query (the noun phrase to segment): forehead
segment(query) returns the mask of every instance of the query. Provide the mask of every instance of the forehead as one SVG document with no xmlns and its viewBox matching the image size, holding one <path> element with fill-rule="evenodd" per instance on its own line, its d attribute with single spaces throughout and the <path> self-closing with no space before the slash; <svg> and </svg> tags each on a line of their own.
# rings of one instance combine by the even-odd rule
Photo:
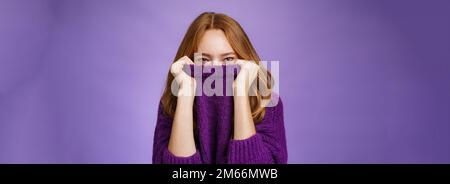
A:
<svg viewBox="0 0 450 184">
<path fill-rule="evenodd" d="M 233 50 L 225 35 L 223 31 L 219 29 L 211 29 L 206 31 L 200 40 L 197 51 L 198 52 L 204 53 L 212 55 L 219 55 L 225 53 L 233 52 Z"/>
</svg>

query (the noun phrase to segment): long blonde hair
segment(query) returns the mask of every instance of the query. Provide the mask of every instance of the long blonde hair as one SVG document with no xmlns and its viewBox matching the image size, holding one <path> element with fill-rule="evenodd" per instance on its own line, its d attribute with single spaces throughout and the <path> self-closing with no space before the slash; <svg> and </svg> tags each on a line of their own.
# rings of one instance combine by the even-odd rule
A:
<svg viewBox="0 0 450 184">
<path fill-rule="evenodd" d="M 247 60 L 256 62 L 256 64 L 260 65 L 260 59 L 246 34 L 238 22 L 225 14 L 209 12 L 206 12 L 201 14 L 191 23 L 179 47 L 173 62 L 175 62 L 184 56 L 188 56 L 192 61 L 200 40 L 205 32 L 210 29 L 219 29 L 223 31 L 231 46 L 239 59 Z M 270 99 L 271 94 L 270 90 L 273 85 L 270 72 L 264 70 L 265 75 L 258 74 L 258 80 L 264 83 L 255 83 L 252 86 L 256 92 L 256 95 L 249 97 L 250 104 L 252 113 L 252 117 L 255 123 L 259 122 L 263 119 L 265 112 L 265 108 L 262 104 L 262 99 Z M 177 97 L 171 93 L 171 85 L 174 78 L 170 71 L 167 76 L 166 86 L 161 99 L 162 106 L 165 114 L 173 118 L 175 113 Z M 256 88 L 263 84 L 263 89 L 269 89 L 268 95 L 263 96 Z"/>
</svg>

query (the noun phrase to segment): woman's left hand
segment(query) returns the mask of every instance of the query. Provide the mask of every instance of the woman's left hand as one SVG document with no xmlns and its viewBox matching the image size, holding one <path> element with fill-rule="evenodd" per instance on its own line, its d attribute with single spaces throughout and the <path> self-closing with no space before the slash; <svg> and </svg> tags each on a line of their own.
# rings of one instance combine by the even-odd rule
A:
<svg viewBox="0 0 450 184">
<path fill-rule="evenodd" d="M 253 61 L 242 60 L 238 60 L 234 63 L 239 65 L 240 67 L 240 71 L 237 77 L 233 83 L 234 95 L 241 96 L 248 96 L 249 94 L 249 90 L 250 86 L 256 78 L 259 70 L 259 65 L 258 65 Z"/>
</svg>

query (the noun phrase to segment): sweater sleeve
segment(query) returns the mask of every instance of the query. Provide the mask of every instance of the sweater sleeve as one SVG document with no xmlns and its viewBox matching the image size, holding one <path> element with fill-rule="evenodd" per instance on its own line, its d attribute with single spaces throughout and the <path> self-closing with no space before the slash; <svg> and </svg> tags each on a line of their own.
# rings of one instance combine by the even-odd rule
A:
<svg viewBox="0 0 450 184">
<path fill-rule="evenodd" d="M 168 149 L 168 144 L 170 137 L 172 126 L 173 119 L 164 114 L 162 109 L 162 105 L 160 102 L 158 109 L 158 113 L 156 126 L 154 134 L 153 150 L 152 163 L 155 164 L 198 164 L 202 163 L 201 157 L 198 150 L 192 156 L 186 157 L 178 157 L 172 154 Z"/>
<path fill-rule="evenodd" d="M 287 164 L 287 149 L 284 123 L 283 110 L 283 106 L 281 100 L 281 98 L 277 97 L 279 99 L 277 105 L 273 107 L 266 107 L 266 114 L 262 121 L 256 125 L 256 134 L 251 137 L 244 140 L 231 140 L 228 149 L 228 163 L 233 164 Z"/>
</svg>

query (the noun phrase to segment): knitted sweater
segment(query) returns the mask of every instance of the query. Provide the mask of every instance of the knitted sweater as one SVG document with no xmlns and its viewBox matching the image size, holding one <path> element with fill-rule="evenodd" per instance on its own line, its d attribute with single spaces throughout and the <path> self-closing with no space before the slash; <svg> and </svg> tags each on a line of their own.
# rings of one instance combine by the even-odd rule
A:
<svg viewBox="0 0 450 184">
<path fill-rule="evenodd" d="M 287 153 L 285 132 L 283 114 L 283 106 L 281 100 L 277 95 L 273 95 L 272 102 L 275 106 L 266 108 L 265 116 L 261 122 L 255 124 L 256 134 L 244 140 L 233 140 L 233 126 L 234 102 L 232 96 L 211 96 L 201 95 L 194 98 L 194 116 L 196 120 L 195 134 L 196 152 L 192 155 L 188 157 L 178 157 L 172 154 L 168 149 L 168 144 L 171 132 L 173 119 L 164 114 L 161 103 L 158 108 L 158 113 L 157 122 L 154 134 L 153 155 L 152 159 L 154 164 L 199 164 L 203 163 L 208 164 L 268 164 L 272 163 L 277 164 L 282 164 L 287 163 Z"/>
</svg>

